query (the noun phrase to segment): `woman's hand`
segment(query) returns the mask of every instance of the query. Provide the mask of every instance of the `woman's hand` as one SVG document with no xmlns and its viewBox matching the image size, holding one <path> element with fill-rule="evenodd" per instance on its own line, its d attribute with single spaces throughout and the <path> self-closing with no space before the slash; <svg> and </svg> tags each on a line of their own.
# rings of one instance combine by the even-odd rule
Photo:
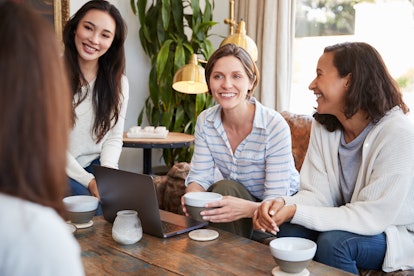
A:
<svg viewBox="0 0 414 276">
<path fill-rule="evenodd" d="M 294 215 L 296 211 L 296 205 L 292 205 L 286 206 L 284 201 L 281 197 L 276 199 L 262 202 L 260 206 L 257 210 L 253 217 L 253 222 L 254 228 L 262 231 L 266 231 L 276 235 L 279 230 L 279 226 L 286 221 L 290 221 Z"/>
<path fill-rule="evenodd" d="M 100 201 L 100 197 L 97 185 L 96 179 L 95 178 L 91 180 L 88 185 L 88 189 L 92 196 L 97 197 Z"/>
<path fill-rule="evenodd" d="M 259 207 L 260 203 L 254 202 L 239 198 L 231 196 L 224 196 L 221 200 L 214 202 L 209 203 L 204 207 L 209 208 L 214 208 L 214 209 L 202 211 L 200 214 L 203 216 L 203 220 L 206 220 L 214 223 L 218 223 L 231 222 L 242 218 L 253 217 L 255 210 Z"/>
</svg>

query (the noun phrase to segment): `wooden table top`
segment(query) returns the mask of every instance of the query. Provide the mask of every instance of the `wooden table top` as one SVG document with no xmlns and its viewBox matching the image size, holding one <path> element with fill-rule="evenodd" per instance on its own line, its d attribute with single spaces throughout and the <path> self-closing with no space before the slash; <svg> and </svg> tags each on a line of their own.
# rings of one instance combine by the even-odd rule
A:
<svg viewBox="0 0 414 276">
<path fill-rule="evenodd" d="M 82 259 L 86 275 L 271 275 L 271 270 L 275 267 L 275 263 L 270 253 L 268 246 L 218 229 L 220 236 L 217 240 L 200 242 L 191 240 L 186 233 L 172 238 L 163 239 L 144 234 L 142 239 L 134 245 L 119 245 L 112 238 L 112 224 L 107 222 L 101 217 L 94 217 L 94 226 L 84 229 L 78 229 L 75 235 L 82 249 Z M 308 268 L 310 275 L 353 275 L 313 261 Z"/>
<path fill-rule="evenodd" d="M 195 140 L 194 135 L 184 133 L 174 132 L 169 132 L 166 138 L 131 138 L 127 137 L 126 133 L 124 133 L 123 140 L 124 144 L 133 143 L 137 143 L 156 144 L 164 144 L 185 143 L 191 143 Z"/>
</svg>

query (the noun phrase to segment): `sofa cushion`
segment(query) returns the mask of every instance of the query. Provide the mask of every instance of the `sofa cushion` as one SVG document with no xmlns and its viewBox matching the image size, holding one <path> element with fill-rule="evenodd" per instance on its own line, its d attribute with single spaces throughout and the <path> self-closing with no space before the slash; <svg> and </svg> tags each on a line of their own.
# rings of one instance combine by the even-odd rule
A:
<svg viewBox="0 0 414 276">
<path fill-rule="evenodd" d="M 287 122 L 289 126 L 291 131 L 292 143 L 292 152 L 295 162 L 296 169 L 300 172 L 308 147 L 311 129 L 312 116 L 308 115 L 301 115 L 285 111 L 284 110 L 281 114 Z"/>
<path fill-rule="evenodd" d="M 164 209 L 168 211 L 180 214 L 183 214 L 181 206 L 181 198 L 183 194 L 184 196 L 186 186 L 184 184 L 186 178 L 189 172 L 190 168 L 190 164 L 185 162 L 180 162 L 175 164 L 168 172 L 167 177 L 163 201 Z"/>
</svg>

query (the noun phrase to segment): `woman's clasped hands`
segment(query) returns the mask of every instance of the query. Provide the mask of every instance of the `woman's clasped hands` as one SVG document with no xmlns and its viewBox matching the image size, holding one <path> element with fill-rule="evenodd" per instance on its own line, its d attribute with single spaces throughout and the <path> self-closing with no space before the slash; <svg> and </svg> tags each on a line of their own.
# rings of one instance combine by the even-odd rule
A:
<svg viewBox="0 0 414 276">
<path fill-rule="evenodd" d="M 275 198 L 277 199 L 263 201 L 257 210 L 254 214 L 253 219 L 254 229 L 262 231 L 271 233 L 275 235 L 279 232 L 279 227 L 277 227 L 287 221 L 290 221 L 294 215 L 296 210 L 296 205 L 285 205 L 285 201 L 281 198 Z"/>
</svg>

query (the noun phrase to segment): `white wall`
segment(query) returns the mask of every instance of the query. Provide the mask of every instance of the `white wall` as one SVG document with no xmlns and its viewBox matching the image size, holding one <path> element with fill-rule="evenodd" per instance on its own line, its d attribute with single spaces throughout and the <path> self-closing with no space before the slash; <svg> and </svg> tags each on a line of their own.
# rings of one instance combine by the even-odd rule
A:
<svg viewBox="0 0 414 276">
<path fill-rule="evenodd" d="M 117 7 L 125 20 L 128 28 L 128 33 L 125 46 L 126 52 L 126 74 L 128 78 L 130 87 L 130 95 L 125 127 L 125 131 L 137 124 L 138 115 L 143 107 L 145 100 L 148 96 L 148 78 L 150 67 L 150 60 L 143 50 L 140 43 L 138 34 L 139 26 L 138 18 L 133 13 L 130 7 L 130 1 L 126 0 L 108 0 Z M 229 16 L 229 2 L 221 0 L 215 0 L 216 6 L 214 10 L 213 20 L 219 23 L 213 29 L 211 33 L 217 35 L 212 35 L 211 40 L 217 48 L 224 36 L 228 35 L 228 26 L 222 22 Z M 142 149 L 123 148 L 119 164 L 121 169 L 131 171 L 142 172 Z M 71 16 L 88 0 L 70 0 L 70 10 Z M 162 164 L 162 151 L 159 149 L 153 149 L 153 167 Z"/>
</svg>

